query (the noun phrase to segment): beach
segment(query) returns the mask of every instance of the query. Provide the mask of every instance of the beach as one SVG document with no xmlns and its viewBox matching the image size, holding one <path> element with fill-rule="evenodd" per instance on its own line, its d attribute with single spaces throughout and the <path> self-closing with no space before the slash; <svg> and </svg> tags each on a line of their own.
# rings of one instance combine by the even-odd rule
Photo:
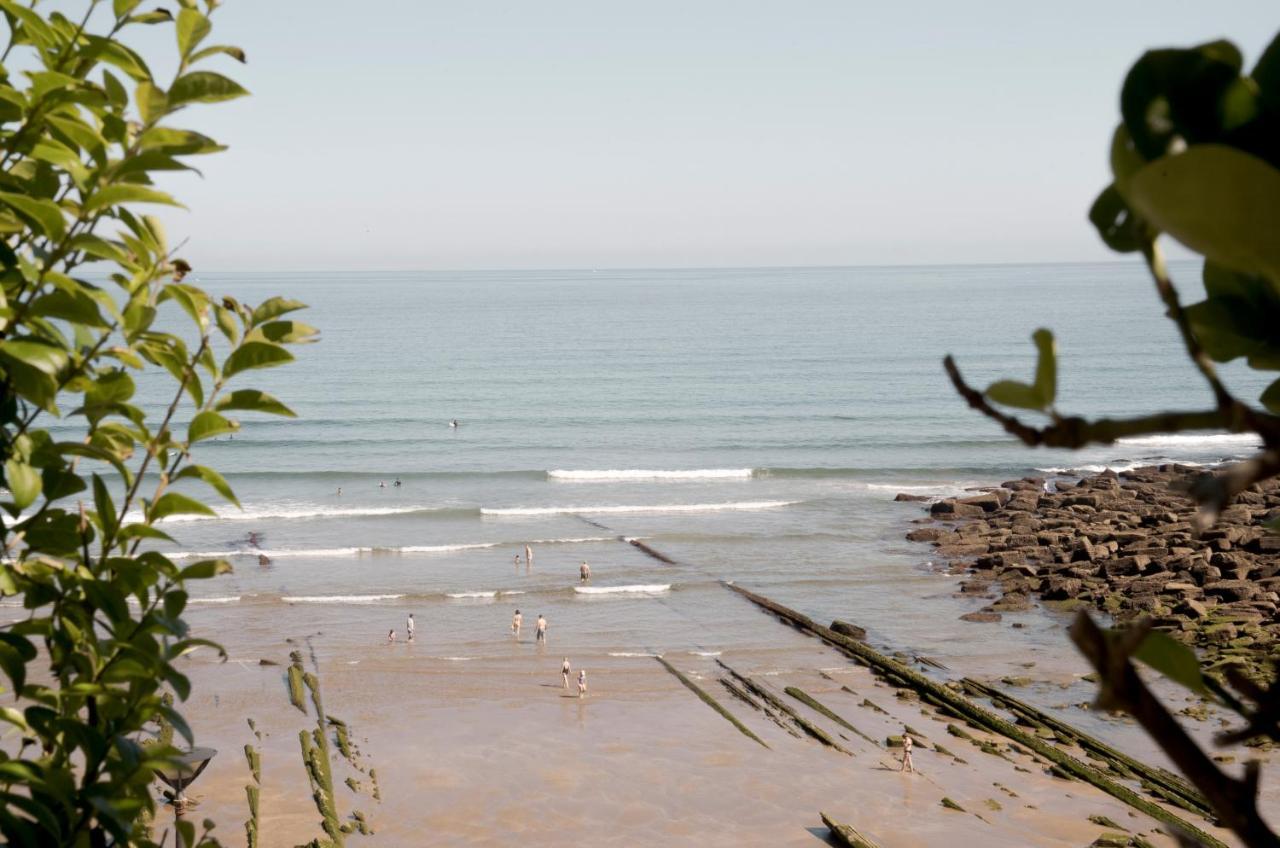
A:
<svg viewBox="0 0 1280 848">
<path fill-rule="evenodd" d="M 204 648 L 185 660 L 194 686 L 185 712 L 199 742 L 220 752 L 192 791 L 226 843 L 241 845 L 247 775 L 243 745 L 262 747 L 262 845 L 293 845 L 320 833 L 296 734 L 315 722 L 289 705 L 284 671 L 296 649 L 377 774 L 381 801 L 339 783 L 340 808 L 367 812 L 373 844 L 632 843 L 816 845 L 823 811 L 888 845 L 1086 845 L 1103 831 L 1090 814 L 1151 834 L 1156 823 L 1085 783 L 1047 776 L 1044 765 L 1003 747 L 997 757 L 960 738 L 849 658 L 762 613 L 722 584 L 732 581 L 825 623 L 839 618 L 864 627 L 877 650 L 931 658 L 947 668 L 918 667 L 938 679 L 1021 680 L 1016 696 L 1145 760 L 1162 761 L 1138 730 L 1087 707 L 1097 692 L 1065 634 L 1070 614 L 1032 604 L 989 626 L 959 620 L 985 605 L 928 545 L 905 540 L 921 504 L 893 500 L 899 492 L 938 501 L 1033 474 L 1054 479 L 1170 461 L 1209 464 L 1250 451 L 1250 438 L 1213 433 L 1123 442 L 1078 453 L 1026 450 L 967 411 L 946 384 L 939 357 L 954 352 L 980 380 L 1029 368 L 1028 334 L 1043 318 L 1044 285 L 1054 284 L 1053 324 L 1062 342 L 1062 393 L 1083 414 L 1115 414 L 1121 403 L 1159 408 L 1166 395 L 1142 373 L 1164 367 L 1174 393 L 1196 389 L 1135 268 L 1121 265 L 361 275 L 212 275 L 203 283 L 251 301 L 278 292 L 308 300 L 324 338 L 285 372 L 263 372 L 262 387 L 295 406 L 298 420 L 245 419 L 237 435 L 201 443 L 199 460 L 224 472 L 243 505 L 163 522 L 176 543 L 159 546 L 180 564 L 225 557 L 236 571 L 190 587 L 192 631 L 227 647 L 225 664 Z M 793 736 L 727 690 L 717 659 L 766 684 L 855 755 Z M 784 694 L 794 684 L 882 743 L 909 723 L 925 736 L 916 749 L 919 779 L 884 770 L 897 751 L 875 747 Z M 770 747 L 751 741 L 653 658 L 660 655 L 717 699 Z M 589 698 L 563 698 L 559 670 L 563 658 L 588 671 Z M 1009 319 L 976 335 L 977 297 L 1001 299 Z M 549 621 L 545 650 L 532 641 L 538 615 Z M 525 618 L 520 643 L 509 632 L 515 609 Z M 405 644 L 408 614 L 415 614 L 416 639 Z M 1214 723 L 1196 722 L 1192 732 L 1207 738 Z M 1103 296 L 1125 307 L 1099 312 Z M 935 752 L 937 742 L 967 763 Z"/>
</svg>

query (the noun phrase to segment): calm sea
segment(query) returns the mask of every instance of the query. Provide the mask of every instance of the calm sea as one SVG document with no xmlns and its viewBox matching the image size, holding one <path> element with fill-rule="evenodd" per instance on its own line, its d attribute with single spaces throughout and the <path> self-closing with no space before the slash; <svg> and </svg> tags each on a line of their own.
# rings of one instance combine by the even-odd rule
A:
<svg viewBox="0 0 1280 848">
<path fill-rule="evenodd" d="M 1249 451 L 1250 439 L 1216 434 L 1141 439 L 1073 454 L 1023 448 L 964 406 L 951 389 L 939 362 L 950 351 L 977 386 L 999 377 L 1029 378 L 1035 362 L 1031 331 L 1049 325 L 1060 340 L 1060 408 L 1098 416 L 1207 405 L 1211 398 L 1193 372 L 1139 262 L 1087 265 L 427 273 L 205 274 L 200 284 L 251 302 L 281 293 L 310 303 L 302 318 L 322 329 L 320 343 L 300 349 L 297 364 L 246 381 L 277 394 L 299 412 L 298 420 L 245 418 L 241 434 L 199 446 L 199 460 L 225 471 L 244 504 L 213 519 L 168 522 L 184 556 L 228 555 L 237 572 L 193 590 L 237 635 L 326 626 L 334 647 L 368 645 L 416 613 L 420 645 L 436 646 L 441 657 L 485 657 L 499 650 L 513 610 L 546 615 L 557 640 L 578 650 L 617 654 L 768 646 L 771 626 L 716 582 L 736 580 L 823 619 L 840 616 L 868 626 L 883 643 L 929 651 L 960 663 L 985 657 L 999 633 L 1010 658 L 1063 652 L 1060 620 L 1028 612 L 1023 630 L 987 629 L 955 621 L 980 603 L 953 597 L 955 581 L 926 567 L 931 549 L 901 539 L 921 506 L 892 502 L 895 492 L 941 495 L 1028 474 L 1178 460 L 1208 463 Z M 1203 296 L 1194 264 L 1173 264 L 1187 301 Z M 639 538 L 680 563 L 659 563 L 618 538 Z M 592 564 L 591 594 L 575 591 L 581 561 Z M 1230 370 L 1237 385 L 1254 398 L 1263 381 Z M 535 552 L 532 570 L 513 561 L 528 542 Z"/>
</svg>

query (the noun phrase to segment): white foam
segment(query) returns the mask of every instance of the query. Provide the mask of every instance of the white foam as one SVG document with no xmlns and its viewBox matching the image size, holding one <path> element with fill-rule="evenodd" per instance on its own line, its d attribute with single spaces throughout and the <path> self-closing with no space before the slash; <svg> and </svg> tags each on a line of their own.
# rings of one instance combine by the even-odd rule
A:
<svg viewBox="0 0 1280 848">
<path fill-rule="evenodd" d="M 1161 447 L 1202 448 L 1207 449 L 1237 447 L 1255 447 L 1261 445 L 1261 438 L 1255 433 L 1205 433 L 1203 434 L 1171 434 L 1121 438 L 1117 440 L 1118 444 L 1142 447 Z"/>
<path fill-rule="evenodd" d="M 586 587 L 578 586 L 573 588 L 576 593 L 590 595 L 627 593 L 646 594 L 656 594 L 666 592 L 670 589 L 670 584 L 646 584 L 642 585 L 633 585 L 609 587 Z"/>
<path fill-rule="evenodd" d="M 690 653 L 697 656 L 706 657 L 716 657 L 721 655 L 723 653 L 720 651 L 691 651 Z"/>
<path fill-rule="evenodd" d="M 547 539 L 539 539 L 531 540 L 528 544 L 539 544 L 543 545 L 554 544 L 571 544 L 610 541 L 615 541 L 615 537 L 598 537 L 557 538 Z"/>
<path fill-rule="evenodd" d="M 1140 468 L 1173 463 L 1189 467 L 1202 467 L 1203 463 L 1188 461 L 1178 461 L 1171 459 L 1157 459 L 1119 463 L 1099 464 L 1087 464 L 1068 468 L 1064 467 L 1047 467 L 1034 469 L 1043 473 L 1065 475 L 1097 474 L 1109 470 L 1118 473 L 1123 473 Z"/>
<path fill-rule="evenodd" d="M 462 599 L 493 598 L 497 596 L 497 591 L 477 591 L 473 592 L 446 593 L 446 597 L 453 599 Z"/>
<path fill-rule="evenodd" d="M 750 468 L 744 469 L 702 469 L 680 470 L 624 469 L 594 470 L 566 470 L 560 469 L 548 471 L 547 475 L 550 479 L 583 482 L 639 480 L 683 480 L 706 479 L 747 479 L 753 476 L 754 470 Z"/>
<path fill-rule="evenodd" d="M 220 551 L 180 551 L 167 554 L 172 559 L 204 559 L 266 556 L 270 559 L 305 557 L 333 557 L 395 555 L 409 553 L 437 553 L 497 547 L 502 543 L 455 544 L 393 547 L 363 547 L 296 549 L 244 549 Z"/>
<path fill-rule="evenodd" d="M 446 656 L 437 658 L 447 661 L 460 662 L 471 661 L 477 658 L 474 657 L 456 656 Z"/>
<path fill-rule="evenodd" d="M 614 657 L 635 658 L 641 658 L 639 657 L 649 658 L 658 657 L 658 654 L 638 652 L 609 652 L 608 656 Z"/>
<path fill-rule="evenodd" d="M 409 506 L 401 507 L 333 508 L 318 506 L 306 506 L 293 509 L 264 509 L 221 512 L 215 515 L 186 514 L 172 515 L 160 520 L 164 523 L 203 521 L 245 521 L 311 519 L 345 517 L 372 517 L 438 511 L 449 511 L 450 507 Z M 140 512 L 131 512 L 123 519 L 128 522 L 143 520 Z"/>
<path fill-rule="evenodd" d="M 282 596 L 281 601 L 288 603 L 313 603 L 320 604 L 337 603 L 364 604 L 403 598 L 404 594 L 374 594 L 370 595 L 336 595 L 314 596 Z"/>
<path fill-rule="evenodd" d="M 520 595 L 526 594 L 526 590 L 509 590 L 507 591 L 501 591 L 499 594 L 504 597 Z"/>
<path fill-rule="evenodd" d="M 201 598 L 190 598 L 188 601 L 189 604 L 214 604 L 235 603 L 240 601 L 241 597 L 238 595 L 234 596 L 213 597 Z"/>
<path fill-rule="evenodd" d="M 656 513 L 679 512 L 702 512 L 740 510 L 759 510 L 780 508 L 800 503 L 797 501 L 750 501 L 709 504 L 616 505 L 605 506 L 535 507 L 489 508 L 480 509 L 483 515 L 500 516 L 526 516 L 581 513 L 597 514 L 614 513 Z"/>
</svg>

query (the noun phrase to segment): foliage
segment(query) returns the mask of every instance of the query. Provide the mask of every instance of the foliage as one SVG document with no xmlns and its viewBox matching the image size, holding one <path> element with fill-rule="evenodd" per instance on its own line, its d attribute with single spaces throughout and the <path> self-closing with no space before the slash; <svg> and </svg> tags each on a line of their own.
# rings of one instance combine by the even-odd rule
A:
<svg viewBox="0 0 1280 848">
<path fill-rule="evenodd" d="M 1054 342 L 1048 330 L 1035 332 L 1039 358 L 1033 384 L 1002 379 L 980 393 L 966 384 L 951 356 L 943 363 L 957 390 L 969 404 L 1027 444 L 1077 448 L 1130 436 L 1214 428 L 1258 434 L 1263 446 L 1253 458 L 1199 477 L 1189 492 L 1199 503 L 1201 526 L 1207 526 L 1235 496 L 1253 484 L 1280 475 L 1280 378 L 1269 383 L 1256 406 L 1236 398 L 1220 380 L 1214 364 L 1243 358 L 1251 369 L 1280 372 L 1280 107 L 1280 39 L 1276 37 L 1247 76 L 1239 49 L 1222 40 L 1186 49 L 1155 49 L 1144 54 L 1127 74 L 1120 97 L 1121 122 L 1113 134 L 1109 153 L 1113 180 L 1094 202 L 1088 216 L 1106 245 L 1121 253 L 1141 252 L 1169 318 L 1175 323 L 1189 358 L 1208 384 L 1214 404 L 1207 409 L 1092 421 L 1059 413 L 1055 406 Z M 1249 763 L 1240 779 L 1222 772 L 1152 694 L 1134 668 L 1135 660 L 1199 694 L 1206 694 L 1245 720 L 1242 728 L 1219 736 L 1220 745 L 1263 736 L 1280 742 L 1280 680 L 1267 689 L 1229 666 L 1224 681 L 1203 672 L 1192 650 L 1153 630 L 1149 621 L 1120 632 L 1103 632 L 1083 612 L 1071 629 L 1071 637 L 1100 674 L 1102 707 L 1129 711 L 1211 803 L 1220 820 L 1250 846 L 1280 845 L 1257 811 L 1258 763 Z M 1156 242 L 1165 233 L 1202 256 L 1206 300 L 1183 307 Z M 1030 426 L 1000 407 L 1034 410 L 1049 416 L 1047 426 Z"/>
<path fill-rule="evenodd" d="M 186 700 L 191 684 L 175 664 L 180 656 L 212 643 L 192 637 L 183 616 L 189 583 L 229 571 L 228 563 L 211 559 L 182 567 L 146 546 L 170 538 L 157 525 L 168 515 L 213 512 L 203 501 L 174 487 L 202 483 L 234 505 L 236 496 L 218 471 L 192 462 L 197 442 L 237 430 L 234 410 L 293 415 L 271 396 L 239 386 L 243 372 L 291 361 L 285 345 L 310 340 L 313 329 L 284 317 L 303 305 L 276 297 L 254 308 L 228 297 L 218 299 L 185 280 L 192 268 L 172 252 L 158 220 L 135 211 L 137 204 L 178 204 L 152 182 L 162 172 L 193 170 L 188 158 L 223 150 L 213 139 L 170 123 L 191 107 L 245 95 L 238 83 L 202 66 L 210 60 L 245 60 L 238 48 L 206 44 L 217 0 L 178 0 L 176 12 L 140 9 L 139 0 L 85 0 L 76 18 L 0 0 L 9 35 L 0 60 L 0 451 L 5 491 L 0 496 L 0 532 L 4 547 L 0 594 L 20 599 L 26 618 L 0 629 L 0 665 L 14 697 L 0 717 L 21 740 L 0 753 L 0 833 L 8 845 L 151 844 L 137 822 L 153 810 L 148 785 L 174 751 L 170 744 L 144 744 L 152 718 L 159 716 L 190 744 L 193 732 L 165 694 Z M 140 27 L 171 28 L 177 47 L 176 71 L 167 82 L 157 79 L 143 58 L 124 41 Z M 147 370 L 172 391 L 160 416 L 150 415 L 133 402 L 136 373 Z"/>
</svg>

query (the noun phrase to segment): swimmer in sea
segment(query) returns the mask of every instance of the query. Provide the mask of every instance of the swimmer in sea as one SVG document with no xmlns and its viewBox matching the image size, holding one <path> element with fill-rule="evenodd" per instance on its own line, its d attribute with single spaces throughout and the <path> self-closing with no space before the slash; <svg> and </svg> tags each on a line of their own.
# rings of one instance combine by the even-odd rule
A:
<svg viewBox="0 0 1280 848">
<path fill-rule="evenodd" d="M 517 553 L 514 557 L 514 563 L 516 568 L 518 569 L 520 565 L 521 561 L 521 556 Z"/>
<path fill-rule="evenodd" d="M 571 672 L 571 665 L 569 659 L 565 657 L 562 664 L 562 673 L 563 687 L 565 690 L 569 690 L 569 679 Z"/>
<path fill-rule="evenodd" d="M 518 639 L 519 637 L 522 624 L 522 615 L 520 611 L 516 609 L 512 620 L 511 629 L 515 637 Z"/>
<path fill-rule="evenodd" d="M 402 484 L 399 478 L 396 478 L 393 485 L 397 488 L 401 487 Z"/>
<path fill-rule="evenodd" d="M 591 576 L 591 572 L 590 567 L 586 561 L 583 561 L 580 566 L 580 582 L 585 583 L 589 581 Z"/>
<path fill-rule="evenodd" d="M 338 486 L 337 491 L 337 495 L 340 496 L 341 496 L 342 492 L 342 488 Z"/>
<path fill-rule="evenodd" d="M 396 633 L 393 627 L 388 633 L 388 643 L 391 644 L 395 643 L 396 639 Z"/>
</svg>

